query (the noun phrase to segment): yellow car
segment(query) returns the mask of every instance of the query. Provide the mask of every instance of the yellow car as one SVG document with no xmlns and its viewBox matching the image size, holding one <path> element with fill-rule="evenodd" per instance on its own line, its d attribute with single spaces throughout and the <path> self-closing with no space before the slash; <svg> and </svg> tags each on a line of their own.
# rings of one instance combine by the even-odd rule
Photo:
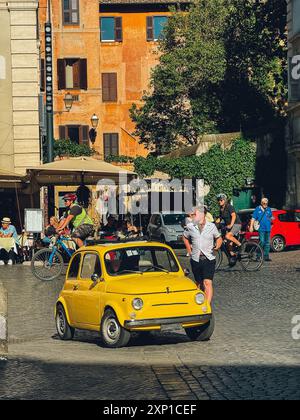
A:
<svg viewBox="0 0 300 420">
<path fill-rule="evenodd" d="M 160 330 L 167 325 L 181 325 L 190 339 L 201 341 L 207 340 L 212 336 L 214 329 L 214 319 L 210 305 L 206 301 L 204 294 L 198 289 L 193 281 L 186 276 L 190 273 L 184 271 L 172 249 L 164 244 L 144 241 L 115 243 L 88 246 L 80 249 L 74 254 L 69 264 L 63 289 L 58 299 L 55 310 L 56 326 L 59 337 L 63 340 L 69 340 L 73 338 L 75 329 L 98 331 L 105 346 L 112 348 L 122 347 L 128 344 L 132 332 L 142 332 Z"/>
</svg>

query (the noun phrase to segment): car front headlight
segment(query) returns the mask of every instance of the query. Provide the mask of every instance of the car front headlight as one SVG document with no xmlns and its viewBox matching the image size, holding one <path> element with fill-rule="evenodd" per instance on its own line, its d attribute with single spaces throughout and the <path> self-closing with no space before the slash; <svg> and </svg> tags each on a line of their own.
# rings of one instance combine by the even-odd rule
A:
<svg viewBox="0 0 300 420">
<path fill-rule="evenodd" d="M 133 298 L 132 305 L 135 310 L 140 310 L 142 309 L 144 304 L 142 299 L 138 298 L 135 298 L 134 300 Z"/>
<path fill-rule="evenodd" d="M 200 305 L 204 304 L 205 300 L 205 298 L 204 294 L 200 293 L 199 293 L 195 296 L 195 300 L 198 305 Z"/>
</svg>

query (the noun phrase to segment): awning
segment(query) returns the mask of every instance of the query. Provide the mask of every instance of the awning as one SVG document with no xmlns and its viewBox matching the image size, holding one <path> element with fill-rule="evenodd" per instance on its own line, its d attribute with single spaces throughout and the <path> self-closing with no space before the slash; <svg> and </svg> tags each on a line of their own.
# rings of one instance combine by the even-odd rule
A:
<svg viewBox="0 0 300 420">
<path fill-rule="evenodd" d="M 23 175 L 8 171 L 4 169 L 0 169 L 0 188 L 11 188 L 20 187 L 23 181 L 25 180 L 25 176 Z"/>
<path fill-rule="evenodd" d="M 137 176 L 135 173 L 95 158 L 87 157 L 80 157 L 74 158 L 63 159 L 50 163 L 27 169 L 27 172 L 31 181 L 36 182 L 39 186 L 60 185 L 78 185 L 83 182 L 87 185 L 96 185 L 99 181 L 104 179 L 113 180 L 116 184 L 123 183 L 127 183 Z"/>
</svg>

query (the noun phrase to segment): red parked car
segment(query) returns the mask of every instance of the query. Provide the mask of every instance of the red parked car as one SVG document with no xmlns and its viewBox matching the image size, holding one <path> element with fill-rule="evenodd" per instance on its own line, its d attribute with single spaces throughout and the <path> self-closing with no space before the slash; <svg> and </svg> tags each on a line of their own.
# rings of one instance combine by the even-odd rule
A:
<svg viewBox="0 0 300 420">
<path fill-rule="evenodd" d="M 290 246 L 300 246 L 300 210 L 282 210 L 272 209 L 274 218 L 272 226 L 271 237 L 271 247 L 274 252 L 281 252 Z M 259 236 L 258 232 L 249 233 L 249 226 L 254 210 L 255 209 L 246 209 L 238 212 L 242 222 L 242 228 L 247 240 L 259 240 Z"/>
</svg>

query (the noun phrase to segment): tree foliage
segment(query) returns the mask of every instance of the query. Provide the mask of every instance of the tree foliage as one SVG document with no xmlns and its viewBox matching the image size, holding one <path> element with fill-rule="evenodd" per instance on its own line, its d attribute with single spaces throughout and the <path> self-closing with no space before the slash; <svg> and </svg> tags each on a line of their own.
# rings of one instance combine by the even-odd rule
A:
<svg viewBox="0 0 300 420">
<path fill-rule="evenodd" d="M 267 125 L 280 115 L 284 115 L 287 89 L 286 72 L 286 4 L 285 0 L 196 0 L 187 13 L 174 9 L 159 45 L 159 63 L 154 69 L 151 76 L 150 91 L 143 95 L 144 105 L 139 108 L 134 104 L 131 110 L 131 116 L 136 125 L 136 134 L 147 148 L 161 154 L 181 145 L 189 145 L 197 143 L 202 134 L 242 130 L 246 132 Z"/>
</svg>

